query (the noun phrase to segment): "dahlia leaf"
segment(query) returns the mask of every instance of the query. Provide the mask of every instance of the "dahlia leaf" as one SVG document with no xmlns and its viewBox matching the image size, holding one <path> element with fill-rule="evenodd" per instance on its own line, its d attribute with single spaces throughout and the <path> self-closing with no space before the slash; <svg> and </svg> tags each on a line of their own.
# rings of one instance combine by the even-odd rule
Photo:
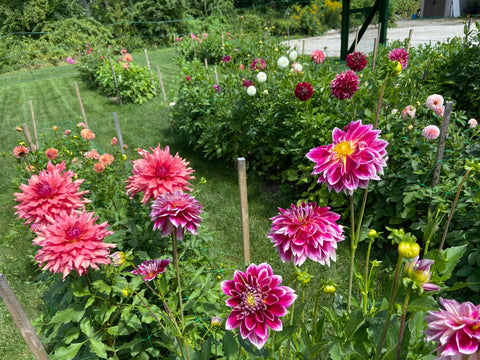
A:
<svg viewBox="0 0 480 360">
<path fill-rule="evenodd" d="M 106 350 L 106 345 L 102 342 L 98 340 L 92 339 L 90 339 L 90 342 L 93 350 L 98 357 L 105 359 L 109 358 L 108 357 Z"/>
<path fill-rule="evenodd" d="M 238 345 L 231 333 L 230 331 L 226 331 L 224 336 L 222 340 L 223 347 L 223 351 L 225 356 L 228 360 L 235 359 L 237 358 L 238 352 Z"/>
<path fill-rule="evenodd" d="M 60 347 L 55 350 L 55 357 L 59 359 L 68 360 L 73 359 L 76 355 L 80 349 L 83 344 L 84 343 L 74 343 L 76 344 L 72 344 L 67 347 Z"/>
</svg>

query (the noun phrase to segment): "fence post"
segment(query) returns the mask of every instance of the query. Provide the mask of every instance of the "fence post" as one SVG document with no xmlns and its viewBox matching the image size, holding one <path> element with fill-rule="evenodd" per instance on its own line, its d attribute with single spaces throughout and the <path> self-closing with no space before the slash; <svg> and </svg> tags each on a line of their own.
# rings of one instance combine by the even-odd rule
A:
<svg viewBox="0 0 480 360">
<path fill-rule="evenodd" d="M 38 138 L 37 134 L 36 123 L 34 113 L 32 100 L 29 100 L 30 109 L 31 111 L 31 115 L 33 126 L 35 141 L 35 149 L 33 150 L 38 150 L 39 148 Z"/>
<path fill-rule="evenodd" d="M 116 76 L 111 58 L 109 55 L 109 61 L 111 69 L 117 94 L 117 101 L 118 101 L 121 106 L 122 104 L 122 96 L 119 89 Z"/>
<path fill-rule="evenodd" d="M 11 316 L 34 357 L 38 360 L 47 360 L 49 358 L 39 338 L 28 317 L 6 279 L 4 275 L 0 273 L 0 296 L 5 304 Z"/>
<path fill-rule="evenodd" d="M 149 72 L 151 80 L 151 81 L 155 94 L 157 94 L 157 90 L 156 87 L 152 73 L 150 64 L 148 56 L 147 50 L 145 47 L 144 52 L 145 50 L 145 54 L 147 65 Z"/>
</svg>

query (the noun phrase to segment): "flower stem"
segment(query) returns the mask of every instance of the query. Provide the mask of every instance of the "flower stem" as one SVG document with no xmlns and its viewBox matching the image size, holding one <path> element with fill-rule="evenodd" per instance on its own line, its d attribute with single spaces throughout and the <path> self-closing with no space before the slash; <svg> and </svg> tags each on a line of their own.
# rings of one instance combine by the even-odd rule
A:
<svg viewBox="0 0 480 360">
<path fill-rule="evenodd" d="M 397 348 L 397 360 L 401 360 L 401 350 L 403 338 L 404 331 L 405 327 L 405 323 L 407 311 L 408 304 L 410 296 L 410 290 L 407 290 L 406 296 L 405 297 L 402 311 L 402 315 L 400 328 L 399 333 L 399 338 Z"/>
<path fill-rule="evenodd" d="M 458 190 L 456 194 L 456 196 L 452 205 L 450 213 L 446 223 L 445 228 L 439 248 L 440 252 L 443 248 L 443 247 L 451 220 L 453 216 L 454 211 L 460 195 L 461 190 L 465 182 L 468 175 L 472 169 L 473 168 L 469 168 L 463 177 Z"/>
<path fill-rule="evenodd" d="M 364 290 L 363 291 L 363 312 L 365 316 L 367 313 L 368 290 L 368 286 L 369 268 L 369 261 L 372 244 L 375 238 L 371 237 L 369 242 L 366 259 L 365 270 Z"/>
<path fill-rule="evenodd" d="M 379 359 L 381 355 L 386 336 L 390 321 L 394 302 L 397 285 L 402 263 L 402 258 L 399 254 L 394 277 L 390 294 L 389 305 L 388 303 L 387 313 L 381 337 L 380 337 L 375 356 L 375 360 Z"/>
<path fill-rule="evenodd" d="M 355 233 L 355 229 L 354 206 L 354 202 L 353 195 L 350 196 L 351 230 L 351 256 L 350 260 L 349 279 L 348 291 L 347 304 L 347 312 L 350 313 L 351 299 L 353 280 L 354 260 L 356 248 Z"/>
<path fill-rule="evenodd" d="M 184 327 L 184 322 L 183 305 L 181 287 L 180 277 L 179 264 L 178 255 L 177 240 L 175 232 L 172 232 L 171 236 L 172 238 L 173 260 L 176 272 L 177 286 L 178 294 L 179 300 L 178 298 L 179 303 L 181 322 L 181 327 L 182 333 L 183 335 Z"/>
<path fill-rule="evenodd" d="M 378 101 L 376 112 L 375 120 L 374 125 L 374 129 L 377 129 L 378 125 L 379 116 L 381 108 L 386 85 L 387 84 L 388 76 L 386 76 L 383 83 Z"/>
</svg>

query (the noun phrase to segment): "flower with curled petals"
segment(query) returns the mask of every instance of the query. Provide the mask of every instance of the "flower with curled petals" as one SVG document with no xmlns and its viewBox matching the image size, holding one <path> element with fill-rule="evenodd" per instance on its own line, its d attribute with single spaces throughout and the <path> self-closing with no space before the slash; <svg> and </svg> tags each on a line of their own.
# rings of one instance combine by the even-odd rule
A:
<svg viewBox="0 0 480 360">
<path fill-rule="evenodd" d="M 38 175 L 32 175 L 28 182 L 28 185 L 22 184 L 19 186 L 23 193 L 15 193 L 15 201 L 20 202 L 15 207 L 19 219 L 26 219 L 25 224 L 34 223 L 45 225 L 49 223 L 47 217 L 54 219 L 61 213 L 73 214 L 76 211 L 84 209 L 86 203 L 91 201 L 82 197 L 89 191 L 79 191 L 80 186 L 85 179 L 81 179 L 73 181 L 73 177 L 77 174 L 70 170 L 63 172 L 67 166 L 63 160 L 61 163 L 54 166 L 50 161 L 46 170 L 42 170 Z"/>
<path fill-rule="evenodd" d="M 225 326 L 226 330 L 232 330 L 240 326 L 240 333 L 243 339 L 248 338 L 251 343 L 259 349 L 261 349 L 268 339 L 268 329 L 270 328 L 275 331 L 282 331 L 283 327 L 280 317 L 284 316 L 287 312 L 287 308 L 291 306 L 295 300 L 297 296 L 292 289 L 286 286 L 281 286 L 282 278 L 278 275 L 274 275 L 271 266 L 267 263 L 263 263 L 258 266 L 254 264 L 249 265 L 245 272 L 237 270 L 234 274 L 233 280 L 227 280 L 221 283 L 221 287 L 224 293 L 229 297 L 226 301 L 227 306 L 231 307 L 232 311 L 227 318 Z"/>
<path fill-rule="evenodd" d="M 379 174 L 383 174 L 383 169 L 386 165 L 387 152 L 386 151 L 387 142 L 379 138 L 380 130 L 373 129 L 372 125 L 362 125 L 361 120 L 353 121 L 342 130 L 336 127 L 332 133 L 333 142 L 329 145 L 324 145 L 313 149 L 306 155 L 311 161 L 315 162 L 313 174 L 319 174 L 318 183 L 326 183 L 329 191 L 334 190 L 338 193 L 342 191 L 351 195 L 358 188 L 366 188 L 370 180 L 380 180 Z"/>
<path fill-rule="evenodd" d="M 166 268 L 170 263 L 171 261 L 168 259 L 159 260 L 161 259 L 150 259 L 152 260 L 145 261 L 138 266 L 136 270 L 131 271 L 132 274 L 137 274 L 143 276 L 144 281 L 150 281 L 156 278 L 157 275 L 165 272 Z"/>
<path fill-rule="evenodd" d="M 335 76 L 334 80 L 331 81 L 330 86 L 332 94 L 338 99 L 341 100 L 348 99 L 352 98 L 356 91 L 358 90 L 360 82 L 358 77 L 353 70 L 348 70 L 340 73 Z"/>
<path fill-rule="evenodd" d="M 352 70 L 358 72 L 362 70 L 366 67 L 368 62 L 367 63 L 366 55 L 361 52 L 356 51 L 352 53 L 347 55 L 345 61 L 346 61 L 346 65 Z"/>
<path fill-rule="evenodd" d="M 313 87 L 307 82 L 297 83 L 295 90 L 294 91 L 295 96 L 301 101 L 306 101 L 310 99 L 313 95 Z"/>
<path fill-rule="evenodd" d="M 178 191 L 176 191 L 172 194 L 168 193 L 159 195 L 152 203 L 152 210 L 150 214 L 151 219 L 154 223 L 153 230 L 158 230 L 162 231 L 162 237 L 166 237 L 174 231 L 178 240 L 183 240 L 184 233 L 185 229 L 189 232 L 195 235 L 197 234 L 197 228 L 201 220 L 200 214 L 202 206 L 192 195 Z"/>
<path fill-rule="evenodd" d="M 43 269 L 48 270 L 53 273 L 63 273 L 63 281 L 72 270 L 76 270 L 79 276 L 86 274 L 90 268 L 97 269 L 99 264 L 111 264 L 109 249 L 117 245 L 102 242 L 106 236 L 113 234 L 113 232 L 106 229 L 109 225 L 105 222 L 101 224 L 94 224 L 98 217 L 94 217 L 94 213 L 82 211 L 81 213 L 75 213 L 71 214 L 64 212 L 56 217 L 49 225 L 43 227 L 37 233 L 38 237 L 32 241 L 35 244 L 41 246 L 35 258 L 41 267 L 44 265 Z"/>
<path fill-rule="evenodd" d="M 438 94 L 433 94 L 429 96 L 428 95 L 426 102 L 426 107 L 434 111 L 436 107 L 444 105 L 444 97 Z"/>
<path fill-rule="evenodd" d="M 317 49 L 313 51 L 311 55 L 311 60 L 317 65 L 324 62 L 325 56 L 323 52 L 323 51 Z"/>
<path fill-rule="evenodd" d="M 333 212 L 329 211 L 329 207 L 319 207 L 315 203 L 303 203 L 299 206 L 292 204 L 290 209 L 286 210 L 279 208 L 280 212 L 277 216 L 271 218 L 272 222 L 272 228 L 267 235 L 272 241 L 279 252 L 282 261 L 286 262 L 292 259 L 295 266 L 301 266 L 307 258 L 324 265 L 330 266 L 330 260 L 336 261 L 336 254 L 337 242 L 344 240 L 343 231 L 343 227 L 335 222 L 341 217 Z"/>
<path fill-rule="evenodd" d="M 430 140 L 434 140 L 438 138 L 440 134 L 440 129 L 435 125 L 427 125 L 422 131 L 422 135 L 425 139 Z"/>
<path fill-rule="evenodd" d="M 146 204 L 151 199 L 156 198 L 159 194 L 171 193 L 178 191 L 191 191 L 189 180 L 195 178 L 190 174 L 195 171 L 186 165 L 190 164 L 176 154 L 172 156 L 169 151 L 169 147 L 167 145 L 163 151 L 159 145 L 154 149 L 150 148 L 152 154 L 146 150 L 139 149 L 138 154 L 143 158 L 133 161 L 132 176 L 128 177 L 126 188 L 127 194 L 131 197 L 140 192 L 143 192 L 142 204 Z"/>
<path fill-rule="evenodd" d="M 436 350 L 438 359 L 452 360 L 478 358 L 474 355 L 479 350 L 480 330 L 480 305 L 476 306 L 470 302 L 459 303 L 455 300 L 451 300 L 440 298 L 440 302 L 444 309 L 437 311 L 429 311 L 429 315 L 424 318 L 427 322 L 427 328 L 424 332 L 426 335 L 426 341 L 434 341 L 439 344 Z"/>
<path fill-rule="evenodd" d="M 408 63 L 409 55 L 407 51 L 405 49 L 401 48 L 396 48 L 389 52 L 388 56 L 391 62 L 397 61 L 400 62 L 401 66 L 401 70 L 405 69 L 407 67 Z"/>
</svg>

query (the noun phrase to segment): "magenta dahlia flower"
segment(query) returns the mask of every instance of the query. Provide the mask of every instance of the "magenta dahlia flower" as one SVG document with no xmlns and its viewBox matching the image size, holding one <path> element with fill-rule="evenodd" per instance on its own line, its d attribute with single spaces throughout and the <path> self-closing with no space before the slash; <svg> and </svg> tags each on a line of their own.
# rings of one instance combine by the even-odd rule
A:
<svg viewBox="0 0 480 360">
<path fill-rule="evenodd" d="M 387 153 L 385 149 L 388 143 L 378 137 L 380 130 L 374 130 L 372 125 L 362 125 L 361 119 L 352 122 L 342 130 L 335 128 L 332 134 L 333 144 L 321 146 L 308 151 L 307 157 L 312 161 L 316 163 L 312 175 L 320 174 L 318 181 L 320 183 L 326 183 L 329 190 L 334 189 L 338 194 L 341 190 L 351 195 L 358 187 L 362 188 L 366 188 L 370 180 L 380 180 L 378 173 L 383 174 L 383 169 L 386 165 Z"/>
<path fill-rule="evenodd" d="M 201 220 L 200 214 L 202 206 L 192 195 L 178 191 L 176 191 L 172 194 L 168 193 L 159 195 L 152 203 L 150 217 L 154 223 L 153 230 L 158 230 L 162 231 L 162 237 L 166 237 L 174 231 L 178 240 L 183 240 L 184 233 L 185 229 L 189 232 L 195 235 L 197 234 L 197 228 Z"/>
<path fill-rule="evenodd" d="M 282 279 L 280 275 L 274 275 L 271 267 L 268 263 L 263 263 L 258 266 L 254 264 L 249 265 L 245 272 L 236 270 L 232 280 L 227 280 L 221 283 L 221 287 L 224 293 L 231 297 L 226 300 L 227 306 L 233 308 L 226 321 L 226 330 L 231 330 L 240 327 L 240 333 L 243 339 L 248 338 L 250 342 L 260 350 L 268 339 L 268 327 L 275 331 L 282 331 L 283 327 L 280 317 L 284 316 L 287 312 L 287 308 L 291 306 L 297 297 L 293 290 L 286 286 L 280 286 Z"/>
<path fill-rule="evenodd" d="M 430 267 L 434 264 L 434 260 L 428 259 L 424 259 L 420 260 L 418 255 L 404 266 L 404 275 L 409 278 L 415 283 L 420 286 L 427 291 L 438 291 L 441 289 L 438 285 L 428 282 L 431 277 L 431 272 Z"/>
<path fill-rule="evenodd" d="M 139 192 L 143 192 L 142 204 L 146 204 L 151 199 L 156 197 L 161 194 L 170 193 L 177 191 L 191 191 L 189 180 L 195 178 L 189 175 L 195 171 L 186 165 L 190 164 L 177 155 L 171 156 L 168 145 L 163 151 L 159 145 L 154 149 L 150 148 L 152 153 L 145 150 L 138 151 L 138 154 L 143 158 L 133 161 L 133 175 L 129 177 L 126 189 L 127 193 L 132 197 Z"/>
<path fill-rule="evenodd" d="M 265 69 L 266 65 L 266 63 L 263 59 L 259 58 L 253 60 L 250 66 L 251 70 L 261 70 Z"/>
<path fill-rule="evenodd" d="M 360 84 L 359 77 L 351 70 L 339 73 L 335 76 L 334 80 L 331 81 L 330 86 L 333 95 L 339 100 L 348 99 L 352 98 L 355 93 L 358 89 Z"/>
<path fill-rule="evenodd" d="M 427 125 L 422 131 L 422 135 L 425 139 L 430 140 L 434 140 L 438 138 L 440 134 L 440 129 L 435 125 Z"/>
<path fill-rule="evenodd" d="M 396 48 L 389 52 L 388 56 L 391 62 L 392 61 L 399 61 L 402 67 L 402 70 L 406 68 L 408 64 L 409 55 L 407 51 L 405 49 L 401 48 Z"/>
<path fill-rule="evenodd" d="M 109 254 L 109 249 L 117 245 L 102 242 L 106 236 L 113 234 L 113 232 L 106 229 L 108 226 L 107 222 L 100 224 L 95 224 L 97 217 L 94 217 L 94 212 L 83 212 L 71 214 L 65 212 L 55 218 L 55 221 L 48 225 L 41 228 L 33 242 L 35 244 L 41 246 L 35 258 L 41 267 L 46 264 L 42 269 L 49 270 L 53 273 L 63 273 L 63 281 L 72 270 L 76 270 L 79 276 L 86 274 L 90 268 L 97 269 L 99 264 L 110 264 L 111 260 Z"/>
<path fill-rule="evenodd" d="M 329 211 L 329 207 L 319 207 L 315 203 L 303 203 L 298 207 L 292 204 L 290 209 L 286 210 L 279 208 L 280 212 L 278 215 L 270 219 L 273 222 L 271 231 L 267 235 L 272 241 L 279 252 L 282 261 L 287 262 L 293 258 L 293 264 L 296 266 L 301 266 L 307 258 L 324 265 L 330 266 L 330 260 L 336 261 L 336 254 L 337 242 L 344 240 L 343 231 L 343 227 L 335 222 L 341 217 L 333 212 Z"/>
<path fill-rule="evenodd" d="M 366 55 L 361 52 L 354 52 L 352 53 L 347 55 L 345 61 L 346 59 L 346 65 L 352 70 L 358 72 L 362 70 L 366 67 L 368 62 L 367 61 Z"/>
<path fill-rule="evenodd" d="M 15 206 L 19 219 L 26 219 L 25 224 L 34 223 L 34 224 L 45 225 L 49 223 L 47 217 L 54 219 L 61 213 L 65 212 L 71 214 L 76 211 L 84 209 L 86 203 L 91 201 L 82 197 L 89 191 L 79 191 L 79 187 L 84 182 L 84 178 L 73 181 L 73 178 L 76 174 L 70 170 L 63 172 L 67 166 L 63 160 L 61 163 L 54 166 L 50 161 L 46 170 L 42 170 L 38 175 L 32 175 L 28 182 L 28 185 L 22 184 L 19 186 L 23 193 L 14 193 L 15 199 L 19 204 Z"/>
<path fill-rule="evenodd" d="M 312 97 L 313 95 L 313 87 L 308 82 L 297 83 L 295 90 L 294 91 L 295 95 L 298 99 L 302 101 L 306 101 Z"/>
<path fill-rule="evenodd" d="M 432 311 L 424 318 L 427 322 L 427 328 L 425 331 L 427 341 L 434 341 L 438 343 L 437 352 L 437 359 L 453 360 L 467 358 L 463 355 L 471 355 L 476 353 L 479 349 L 480 331 L 480 305 L 475 306 L 470 302 L 459 303 L 455 300 L 451 300 L 439 298 L 444 310 Z"/>
<path fill-rule="evenodd" d="M 137 274 L 143 276 L 144 281 L 150 281 L 154 279 L 157 275 L 165 272 L 166 268 L 171 262 L 169 259 L 162 259 L 164 260 L 156 259 L 150 259 L 152 260 L 145 261 L 138 266 L 136 270 L 131 271 L 132 274 Z"/>
<path fill-rule="evenodd" d="M 317 65 L 324 62 L 325 57 L 324 52 L 318 49 L 312 52 L 311 57 L 312 61 Z"/>
</svg>

